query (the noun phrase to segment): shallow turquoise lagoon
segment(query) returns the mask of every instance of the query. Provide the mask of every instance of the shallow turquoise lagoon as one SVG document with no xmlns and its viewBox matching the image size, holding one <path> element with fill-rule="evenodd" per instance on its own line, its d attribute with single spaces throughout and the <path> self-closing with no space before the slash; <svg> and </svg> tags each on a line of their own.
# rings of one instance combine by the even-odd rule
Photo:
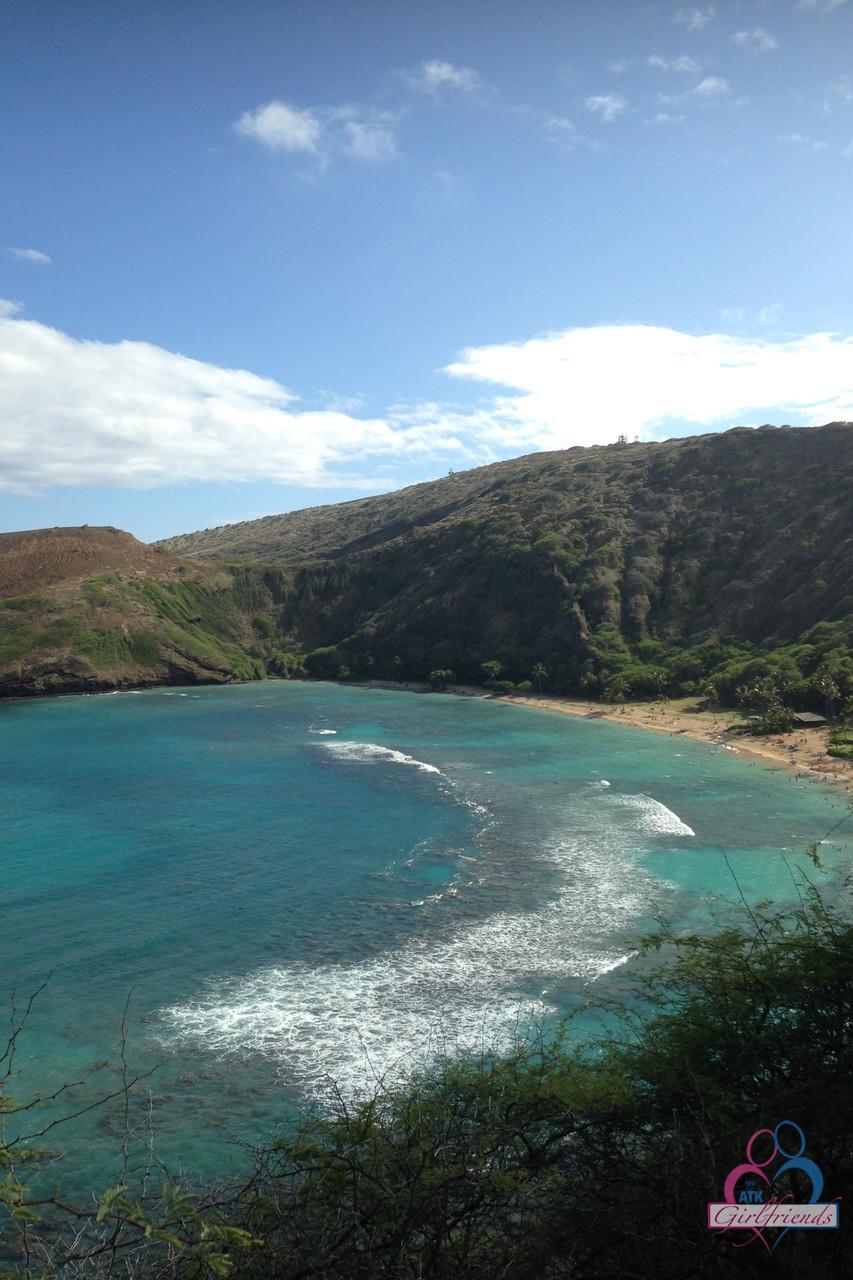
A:
<svg viewBox="0 0 853 1280">
<path fill-rule="evenodd" d="M 143 1147 L 150 1112 L 159 1154 L 173 1167 L 205 1175 L 242 1158 L 238 1144 L 266 1136 L 335 1080 L 348 1094 L 441 1052 L 509 1042 L 519 1027 L 560 1016 L 592 989 L 623 980 L 633 941 L 660 911 L 678 923 L 702 927 L 723 898 L 791 898 L 797 867 L 829 886 L 849 865 L 850 822 L 820 846 L 828 871 L 819 878 L 803 852 L 845 817 L 844 801 L 816 786 L 704 744 L 490 701 L 303 683 L 271 683 L 13 703 L 0 706 L 0 805 L 3 837 L 0 960 L 3 999 L 24 999 L 50 975 L 18 1050 L 18 1095 L 78 1079 L 98 1060 L 112 1062 L 71 1093 L 76 1107 L 114 1087 L 121 1016 L 129 998 L 130 1068 L 159 1067 L 133 1097 Z M 112 1176 L 123 1113 L 108 1105 L 54 1135 L 66 1154 L 54 1170 L 69 1179 Z"/>
</svg>

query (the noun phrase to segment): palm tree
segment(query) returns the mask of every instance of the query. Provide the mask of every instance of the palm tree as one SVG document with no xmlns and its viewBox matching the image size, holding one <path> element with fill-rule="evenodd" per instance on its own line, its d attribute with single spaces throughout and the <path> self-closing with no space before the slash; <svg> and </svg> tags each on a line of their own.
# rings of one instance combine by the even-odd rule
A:
<svg viewBox="0 0 853 1280">
<path fill-rule="evenodd" d="M 834 718 L 835 701 L 840 697 L 841 691 L 831 672 L 825 669 L 818 673 L 817 686 L 822 693 L 826 701 L 828 716 L 831 720 Z"/>
<path fill-rule="evenodd" d="M 485 684 L 489 685 L 493 685 L 503 669 L 503 664 L 496 660 L 490 660 L 481 664 L 481 668 L 486 678 Z"/>
<path fill-rule="evenodd" d="M 542 695 L 542 682 L 548 678 L 548 673 L 542 662 L 537 662 L 533 667 L 531 671 L 531 676 L 536 683 L 539 694 Z"/>
</svg>

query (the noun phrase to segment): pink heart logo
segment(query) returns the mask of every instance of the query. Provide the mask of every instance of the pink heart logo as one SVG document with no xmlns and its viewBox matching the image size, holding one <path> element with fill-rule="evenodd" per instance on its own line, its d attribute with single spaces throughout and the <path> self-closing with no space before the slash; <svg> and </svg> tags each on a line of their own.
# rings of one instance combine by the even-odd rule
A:
<svg viewBox="0 0 853 1280">
<path fill-rule="evenodd" d="M 776 1157 L 778 1150 L 775 1133 L 768 1129 L 759 1129 L 753 1133 L 746 1145 L 746 1163 L 742 1163 L 731 1170 L 726 1179 L 724 1186 L 724 1199 L 726 1203 L 736 1203 L 735 1194 L 737 1182 L 746 1174 L 750 1174 L 762 1180 L 769 1189 L 771 1181 L 764 1170 Z M 767 1159 L 759 1162 L 753 1155 L 753 1144 L 761 1135 L 768 1135 L 772 1141 L 772 1149 Z M 760 1240 L 768 1254 L 772 1254 L 772 1249 L 764 1236 L 762 1228 L 749 1226 L 749 1231 Z M 748 1239 L 736 1248 L 752 1242 Z M 728 1227 L 724 1229 L 746 1229 Z"/>
</svg>

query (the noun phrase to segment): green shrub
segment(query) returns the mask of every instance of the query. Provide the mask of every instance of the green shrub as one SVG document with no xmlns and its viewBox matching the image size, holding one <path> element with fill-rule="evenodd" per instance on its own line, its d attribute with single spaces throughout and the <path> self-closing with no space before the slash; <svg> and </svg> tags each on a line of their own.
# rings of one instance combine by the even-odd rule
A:
<svg viewBox="0 0 853 1280">
<path fill-rule="evenodd" d="M 10 1255 L 26 1241 L 30 1278 L 110 1277 L 117 1250 L 128 1280 L 295 1280 L 300 1276 L 329 1280 L 493 1280 L 499 1276 L 549 1280 L 705 1276 L 728 1280 L 773 1275 L 784 1280 L 839 1280 L 853 1270 L 853 1236 L 847 1231 L 789 1232 L 771 1260 L 750 1235 L 715 1236 L 706 1227 L 706 1205 L 722 1198 L 722 1183 L 756 1129 L 795 1121 L 827 1180 L 821 1199 L 849 1204 L 853 1188 L 853 1121 L 848 1088 L 853 1074 L 853 939 L 849 895 L 835 892 L 833 910 L 804 881 L 799 906 L 778 912 L 767 906 L 725 919 L 711 934 L 676 935 L 665 928 L 644 941 L 623 999 L 598 1008 L 607 1030 L 588 1043 L 569 1040 L 570 1024 L 557 1037 L 520 1042 L 507 1054 L 481 1051 L 441 1060 L 400 1086 L 380 1081 L 372 1097 L 350 1103 L 333 1091 L 330 1111 L 311 1110 L 298 1129 L 260 1149 L 240 1183 L 193 1195 L 170 1180 L 141 1192 L 131 1184 L 93 1190 L 91 1206 L 49 1202 L 27 1190 L 26 1168 L 38 1155 L 0 1142 L 0 1199 L 13 1216 L 1 1226 Z M 807 1191 L 790 1171 L 774 1186 L 799 1201 Z"/>
<path fill-rule="evenodd" d="M 129 645 L 130 654 L 134 661 L 141 665 L 150 667 L 158 665 L 161 661 L 161 650 L 159 638 L 154 632 L 139 630 L 131 632 Z"/>
</svg>

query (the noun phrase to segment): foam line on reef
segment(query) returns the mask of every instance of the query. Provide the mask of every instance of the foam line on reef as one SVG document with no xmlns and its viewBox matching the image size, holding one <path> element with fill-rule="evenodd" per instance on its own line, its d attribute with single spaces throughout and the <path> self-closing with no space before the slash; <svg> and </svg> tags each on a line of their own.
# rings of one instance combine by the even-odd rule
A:
<svg viewBox="0 0 853 1280">
<path fill-rule="evenodd" d="M 429 773 L 441 774 L 441 770 L 436 766 L 417 759 L 401 751 L 372 743 L 343 741 L 339 742 L 319 744 L 332 755 L 341 760 L 361 762 L 384 762 L 410 766 Z"/>
<path fill-rule="evenodd" d="M 581 827 L 569 836 L 555 837 L 540 853 L 557 875 L 553 898 L 532 910 L 503 910 L 445 936 L 418 935 L 404 945 L 351 964 L 271 966 L 243 976 L 212 982 L 198 1000 L 162 1011 L 166 1036 L 196 1040 L 214 1052 L 265 1056 L 275 1061 L 287 1078 L 309 1095 L 321 1096 L 331 1078 L 346 1095 L 359 1095 L 376 1080 L 399 1077 L 437 1055 L 482 1048 L 509 1049 L 521 1030 L 559 1011 L 559 994 L 620 967 L 629 957 L 620 938 L 635 924 L 649 898 L 666 885 L 636 865 L 632 850 L 637 836 L 627 835 L 610 798 L 584 812 Z M 647 807 L 632 806 L 633 813 L 655 813 L 656 802 L 645 796 Z"/>
</svg>

